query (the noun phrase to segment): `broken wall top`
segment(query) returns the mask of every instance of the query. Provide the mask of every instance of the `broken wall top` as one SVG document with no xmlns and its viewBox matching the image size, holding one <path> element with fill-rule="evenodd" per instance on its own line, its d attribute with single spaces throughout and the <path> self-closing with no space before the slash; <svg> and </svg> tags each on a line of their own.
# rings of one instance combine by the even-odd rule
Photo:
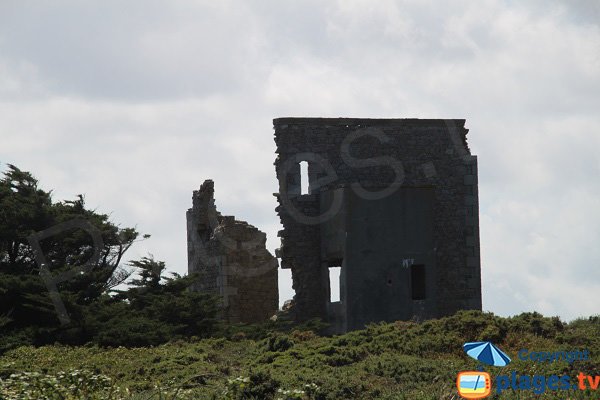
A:
<svg viewBox="0 0 600 400">
<path fill-rule="evenodd" d="M 397 133 L 402 131 L 402 128 L 408 129 L 417 128 L 415 129 L 432 128 L 448 131 L 449 130 L 456 132 L 458 138 L 466 151 L 470 154 L 466 136 L 469 130 L 465 128 L 466 119 L 429 119 L 407 118 L 330 118 L 308 117 L 283 117 L 273 119 L 273 123 L 276 133 L 276 137 L 283 131 L 291 132 L 286 128 L 300 128 L 304 130 L 307 128 L 340 128 L 345 127 L 353 130 L 363 128 L 381 128 L 386 130 L 386 133 Z"/>
</svg>

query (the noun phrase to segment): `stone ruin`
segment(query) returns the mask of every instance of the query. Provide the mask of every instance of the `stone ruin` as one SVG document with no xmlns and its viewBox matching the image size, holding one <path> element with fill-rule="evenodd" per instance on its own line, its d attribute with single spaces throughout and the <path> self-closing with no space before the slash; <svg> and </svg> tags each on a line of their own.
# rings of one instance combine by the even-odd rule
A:
<svg viewBox="0 0 600 400">
<path fill-rule="evenodd" d="M 461 309 L 481 309 L 481 293 L 478 214 L 477 158 L 469 153 L 463 120 L 404 119 L 302 118 L 280 118 L 274 120 L 277 159 L 275 163 L 280 187 L 277 211 L 284 229 L 279 232 L 281 267 L 292 269 L 296 313 L 300 320 L 318 317 L 331 323 L 334 332 L 341 332 L 361 328 L 370 322 L 434 318 L 451 314 Z M 330 301 L 330 268 L 340 267 L 340 301 Z M 301 162 L 307 162 L 308 187 L 302 189 Z"/>
<path fill-rule="evenodd" d="M 216 209 L 214 199 L 214 184 L 212 180 L 206 180 L 197 191 L 193 192 L 193 207 L 187 211 L 188 257 L 188 273 L 198 273 L 199 279 L 194 289 L 219 295 L 222 300 L 221 318 L 230 323 L 248 323 L 262 321 L 274 315 L 278 308 L 278 261 L 265 249 L 266 234 L 246 222 L 237 220 L 232 216 L 222 216 Z"/>
<path fill-rule="evenodd" d="M 273 120 L 277 150 L 275 165 L 279 186 L 277 212 L 284 228 L 279 232 L 281 247 L 276 251 L 282 267 L 291 269 L 295 293 L 292 313 L 299 322 L 317 317 L 329 323 L 333 334 L 361 328 L 370 322 L 435 318 L 451 314 L 462 309 L 481 309 L 481 290 L 478 209 L 477 158 L 470 153 L 466 138 L 465 120 L 408 119 L 302 118 L 279 118 Z M 230 321 L 252 322 L 266 319 L 275 312 L 277 301 L 277 261 L 264 249 L 265 235 L 247 224 L 214 212 L 213 187 L 212 181 L 206 181 L 193 197 L 194 207 L 188 211 L 189 272 L 202 271 L 204 276 L 197 288 L 220 293 L 225 305 L 225 318 Z M 339 269 L 339 301 L 332 301 L 330 270 Z"/>
</svg>

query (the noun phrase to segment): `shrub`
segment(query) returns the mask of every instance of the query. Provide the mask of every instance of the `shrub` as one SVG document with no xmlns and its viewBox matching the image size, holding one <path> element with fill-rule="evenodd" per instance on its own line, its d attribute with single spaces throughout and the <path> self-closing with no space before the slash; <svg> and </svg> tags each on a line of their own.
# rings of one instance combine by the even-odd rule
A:
<svg viewBox="0 0 600 400">
<path fill-rule="evenodd" d="M 288 336 L 279 334 L 275 334 L 268 337 L 265 341 L 265 347 L 268 351 L 275 352 L 282 352 L 287 350 L 293 347 L 295 343 L 291 340 Z"/>
<path fill-rule="evenodd" d="M 271 378 L 267 373 L 260 371 L 250 375 L 249 377 L 238 377 L 234 379 L 229 379 L 227 383 L 227 387 L 224 393 L 224 398 L 232 400 L 259 399 L 272 399 L 277 392 L 279 385 L 279 383 Z"/>
<path fill-rule="evenodd" d="M 523 333 L 529 333 L 534 335 L 552 339 L 556 337 L 558 333 L 562 332 L 564 330 L 565 326 L 558 317 L 546 317 L 536 312 L 527 312 L 507 319 L 508 326 L 511 331 Z"/>
</svg>

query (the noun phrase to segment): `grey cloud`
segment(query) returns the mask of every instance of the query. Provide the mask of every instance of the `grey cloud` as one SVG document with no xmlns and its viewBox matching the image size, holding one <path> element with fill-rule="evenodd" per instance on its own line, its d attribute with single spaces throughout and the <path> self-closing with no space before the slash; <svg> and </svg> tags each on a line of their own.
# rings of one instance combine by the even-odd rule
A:
<svg viewBox="0 0 600 400">
<path fill-rule="evenodd" d="M 6 6 L 0 16 L 0 47 L 3 55 L 14 63 L 26 62 L 36 67 L 45 80 L 48 91 L 60 95 L 87 96 L 101 98 L 118 98 L 134 100 L 163 98 L 204 96 L 212 93 L 235 90 L 246 81 L 244 64 L 253 62 L 254 28 L 251 19 L 246 19 L 243 7 L 229 7 L 210 2 L 201 7 L 192 2 L 168 3 L 153 1 L 123 3 L 114 1 L 97 3 L 65 1 L 60 3 L 25 3 L 21 6 Z"/>
</svg>

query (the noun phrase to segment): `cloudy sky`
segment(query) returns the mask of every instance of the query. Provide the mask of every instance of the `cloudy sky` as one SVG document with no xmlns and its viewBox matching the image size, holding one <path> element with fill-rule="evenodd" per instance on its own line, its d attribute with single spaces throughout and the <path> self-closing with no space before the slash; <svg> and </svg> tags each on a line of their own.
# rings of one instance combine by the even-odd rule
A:
<svg viewBox="0 0 600 400">
<path fill-rule="evenodd" d="M 9 162 L 35 174 L 44 189 L 53 189 L 55 200 L 72 199 L 79 193 L 85 194 L 88 206 L 112 215 L 113 221 L 153 235 L 130 251 L 130 259 L 152 253 L 180 274 L 186 271 L 185 210 L 191 206 L 191 194 L 207 177 L 215 180 L 217 208 L 223 213 L 246 220 L 268 233 L 268 248 L 278 248 L 276 207 L 272 118 L 284 116 L 466 118 L 471 149 L 479 158 L 481 246 L 484 309 L 504 316 L 533 310 L 567 319 L 599 313 L 600 293 L 600 3 L 596 1 L 453 1 L 451 5 L 441 1 L 201 1 L 181 0 L 105 1 L 58 0 L 52 1 L 0 0 L 0 170 Z M 293 296 L 289 271 L 280 272 L 281 301 Z"/>
</svg>

